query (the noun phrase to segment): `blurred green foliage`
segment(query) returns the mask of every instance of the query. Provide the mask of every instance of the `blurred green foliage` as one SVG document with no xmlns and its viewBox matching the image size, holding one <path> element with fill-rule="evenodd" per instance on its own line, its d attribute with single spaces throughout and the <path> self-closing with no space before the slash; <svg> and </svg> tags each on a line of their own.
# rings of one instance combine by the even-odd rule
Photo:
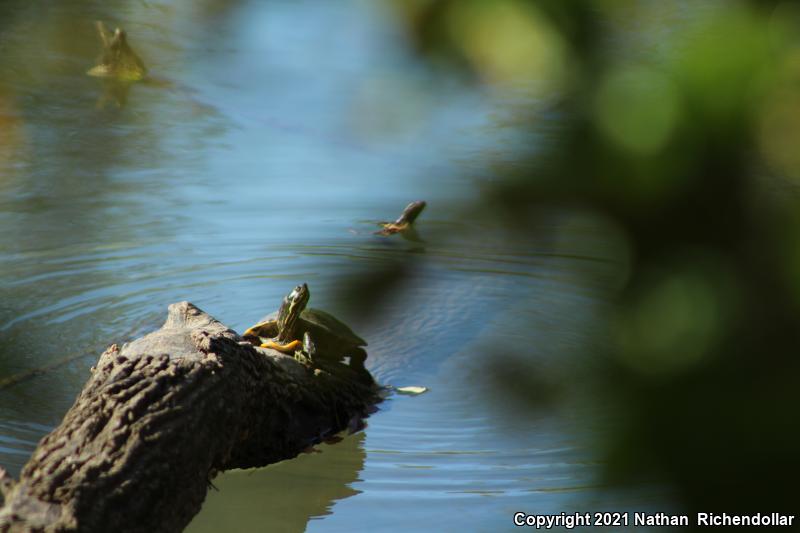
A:
<svg viewBox="0 0 800 533">
<path fill-rule="evenodd" d="M 593 213 L 622 244 L 617 258 L 628 279 L 615 296 L 615 314 L 605 323 L 606 348 L 571 362 L 577 367 L 591 367 L 591 398 L 611 405 L 615 423 L 608 442 L 601 443 L 609 479 L 624 484 L 650 480 L 668 485 L 685 511 L 769 512 L 796 508 L 796 494 L 786 489 L 798 472 L 800 347 L 800 199 L 797 188 L 800 171 L 800 9 L 790 2 L 653 2 L 647 1 L 397 0 L 397 11 L 414 46 L 435 68 L 446 68 L 499 95 L 527 91 L 532 106 L 525 114 L 534 133 L 542 110 L 557 110 L 562 127 L 544 149 L 521 151 L 486 192 L 482 209 L 524 233 L 526 217 L 540 206 L 567 206 Z M 531 371 L 526 385 L 537 392 L 547 380 Z"/>
</svg>

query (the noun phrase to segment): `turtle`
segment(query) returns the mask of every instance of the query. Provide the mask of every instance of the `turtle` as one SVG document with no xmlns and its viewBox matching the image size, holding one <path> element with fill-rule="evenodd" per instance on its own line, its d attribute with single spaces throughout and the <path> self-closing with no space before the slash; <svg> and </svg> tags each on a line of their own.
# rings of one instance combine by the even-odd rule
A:
<svg viewBox="0 0 800 533">
<path fill-rule="evenodd" d="M 416 219 L 426 206 L 426 201 L 419 200 L 412 202 L 406 206 L 398 219 L 393 222 L 382 222 L 378 224 L 383 228 L 374 234 L 386 236 L 401 232 L 408 230 Z"/>
<path fill-rule="evenodd" d="M 116 79 L 120 81 L 129 82 L 141 80 L 146 76 L 147 70 L 143 62 L 128 44 L 126 32 L 120 28 L 116 28 L 113 34 L 109 32 L 101 21 L 97 21 L 96 25 L 103 47 L 103 51 L 98 65 L 90 69 L 87 74 L 92 76 Z"/>
<path fill-rule="evenodd" d="M 247 329 L 242 336 L 246 339 L 256 339 L 262 347 L 274 349 L 284 353 L 293 353 L 302 349 L 311 361 L 317 356 L 326 359 L 339 361 L 350 356 L 351 363 L 362 364 L 366 357 L 366 353 L 362 347 L 367 345 L 366 341 L 357 335 L 345 324 L 327 312 L 318 309 L 306 308 L 310 295 L 308 287 L 305 283 L 294 288 L 284 299 L 278 311 L 267 316 L 253 326 Z"/>
</svg>

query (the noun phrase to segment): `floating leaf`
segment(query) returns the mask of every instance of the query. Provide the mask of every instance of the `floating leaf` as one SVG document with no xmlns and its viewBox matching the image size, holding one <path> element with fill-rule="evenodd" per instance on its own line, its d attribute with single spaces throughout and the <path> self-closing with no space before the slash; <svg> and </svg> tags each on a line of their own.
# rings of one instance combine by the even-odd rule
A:
<svg viewBox="0 0 800 533">
<path fill-rule="evenodd" d="M 422 394 L 428 391 L 428 387 L 418 386 L 408 386 L 406 387 L 399 387 L 395 389 L 397 393 L 405 395 L 410 395 L 414 396 Z"/>
</svg>

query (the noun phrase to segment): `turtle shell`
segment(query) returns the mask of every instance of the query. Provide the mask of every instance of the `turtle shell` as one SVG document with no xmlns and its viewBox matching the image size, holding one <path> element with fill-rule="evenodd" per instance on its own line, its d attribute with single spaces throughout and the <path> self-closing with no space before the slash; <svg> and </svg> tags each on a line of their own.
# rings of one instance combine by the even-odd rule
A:
<svg viewBox="0 0 800 533">
<path fill-rule="evenodd" d="M 318 309 L 306 308 L 300 315 L 300 320 L 297 326 L 299 329 L 304 327 L 314 335 L 318 335 L 323 332 L 335 338 L 344 344 L 355 347 L 360 346 L 366 346 L 367 342 L 356 334 L 345 324 L 327 312 Z"/>
</svg>

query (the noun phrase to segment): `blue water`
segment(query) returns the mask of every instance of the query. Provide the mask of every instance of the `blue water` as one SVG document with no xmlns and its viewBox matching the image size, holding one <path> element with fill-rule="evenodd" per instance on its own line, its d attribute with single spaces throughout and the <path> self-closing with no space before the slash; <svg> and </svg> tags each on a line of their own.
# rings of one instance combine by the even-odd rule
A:
<svg viewBox="0 0 800 533">
<path fill-rule="evenodd" d="M 431 391 L 418 397 L 394 396 L 382 404 L 364 431 L 299 458 L 253 472 L 230 472 L 219 477 L 191 531 L 511 530 L 513 511 L 558 513 L 633 506 L 643 502 L 602 487 L 598 467 L 584 442 L 585 425 L 580 416 L 515 410 L 488 368 L 512 353 L 545 360 L 584 346 L 592 323 L 605 306 L 606 288 L 619 282 L 619 265 L 602 253 L 601 232 L 591 218 L 563 212 L 543 213 L 527 238 L 511 238 L 504 228 L 459 207 L 480 200 L 480 187 L 490 180 L 492 163 L 525 140 L 511 128 L 498 127 L 498 118 L 513 113 L 500 98 L 428 70 L 414 57 L 387 3 L 352 0 L 333 2 L 304 0 L 262 2 L 60 2 L 44 8 L 36 3 L 10 2 L 0 8 L 0 318 L 0 380 L 51 364 L 52 368 L 0 389 L 0 463 L 16 476 L 39 439 L 57 425 L 83 385 L 96 358 L 111 342 L 125 342 L 160 326 L 169 303 L 187 299 L 239 331 L 274 309 L 296 283 L 309 283 L 313 305 L 335 312 L 369 341 L 368 367 L 383 384 L 427 386 Z M 154 78 L 120 91 L 84 74 L 100 51 L 93 20 L 124 26 Z M 352 307 L 362 294 L 346 294 L 344 281 L 411 259 L 414 273 L 367 314 Z M 410 200 L 429 201 L 418 223 L 418 240 L 373 236 L 377 221 L 394 218 Z M 556 241 L 539 238 L 544 233 L 561 235 Z"/>
</svg>

